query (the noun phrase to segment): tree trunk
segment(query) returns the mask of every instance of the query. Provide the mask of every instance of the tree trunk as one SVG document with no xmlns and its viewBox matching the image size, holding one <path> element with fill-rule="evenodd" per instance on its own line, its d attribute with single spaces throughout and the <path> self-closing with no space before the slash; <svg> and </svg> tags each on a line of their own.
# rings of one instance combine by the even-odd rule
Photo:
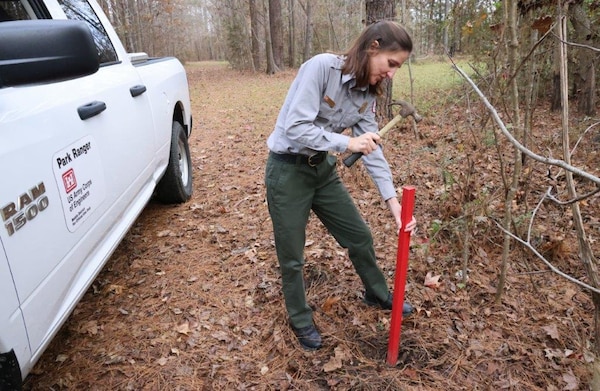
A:
<svg viewBox="0 0 600 391">
<path fill-rule="evenodd" d="M 295 5 L 295 0 L 288 0 L 289 16 L 289 34 L 288 61 L 289 67 L 293 68 L 295 65 L 296 52 L 295 35 L 295 11 L 294 13 Z"/>
<path fill-rule="evenodd" d="M 330 28 L 329 29 L 330 33 L 329 34 L 330 41 L 329 39 L 329 47 L 334 49 L 332 50 L 336 52 L 340 50 L 340 46 L 336 35 L 334 18 L 333 18 L 331 13 L 328 9 L 328 16 Z"/>
<path fill-rule="evenodd" d="M 581 47 L 573 49 L 575 59 L 574 64 L 576 68 L 573 74 L 574 94 L 578 100 L 578 108 L 580 112 L 589 116 L 594 116 L 596 109 L 595 105 L 596 99 L 596 94 L 595 83 L 596 79 L 595 68 L 595 53 L 589 49 Z M 583 45 L 592 46 L 591 37 L 591 24 L 589 16 L 583 8 L 582 1 L 578 1 L 571 4 L 570 9 L 571 23 L 573 27 L 574 33 L 573 41 Z"/>
<path fill-rule="evenodd" d="M 560 67 L 560 50 L 559 45 L 556 45 L 554 51 L 553 71 L 552 89 L 551 106 L 551 111 L 557 111 L 561 109 L 561 90 Z M 560 27 L 561 26 L 557 25 L 555 27 L 557 33 Z"/>
<path fill-rule="evenodd" d="M 244 14 L 238 11 L 244 6 L 242 0 L 228 0 L 225 2 L 225 35 L 227 46 L 227 51 L 226 58 L 234 69 L 245 70 L 252 68 L 252 55 L 248 40 L 250 33 L 245 22 L 246 18 Z"/>
<path fill-rule="evenodd" d="M 444 50 L 446 50 L 452 57 L 454 51 L 450 49 L 449 44 L 449 31 L 450 25 L 449 23 L 445 23 L 443 27 L 443 40 Z M 444 0 L 444 20 L 448 20 L 450 7 L 449 0 Z"/>
<path fill-rule="evenodd" d="M 283 28 L 282 15 L 281 0 L 269 0 L 269 14 L 270 36 L 273 58 L 273 60 L 278 70 L 284 68 L 283 57 L 284 46 L 283 41 Z"/>
<path fill-rule="evenodd" d="M 561 106 L 560 89 L 560 75 L 555 73 L 553 75 L 552 88 L 551 107 L 551 111 L 556 111 L 560 110 Z"/>
<path fill-rule="evenodd" d="M 427 54 L 433 54 L 434 50 L 433 46 L 436 40 L 435 39 L 435 32 L 436 26 L 432 24 L 430 24 L 430 25 L 427 29 L 427 41 L 428 45 L 426 49 L 427 49 Z M 430 0 L 428 8 L 429 8 L 429 15 L 428 19 L 432 21 L 435 19 L 434 16 L 435 0 Z"/>
<path fill-rule="evenodd" d="M 265 52 L 267 65 L 266 70 L 266 74 L 273 74 L 279 71 L 279 69 L 275 63 L 274 59 L 272 42 L 271 41 L 271 37 L 272 35 L 270 26 L 271 26 L 270 20 L 266 20 L 264 24 L 265 44 Z M 270 13 L 265 12 L 265 15 L 269 15 Z M 271 0 L 269 0 L 270 4 Z"/>
<path fill-rule="evenodd" d="M 508 0 L 503 3 L 505 24 L 508 28 L 508 70 L 511 75 L 517 71 L 519 62 L 519 51 L 517 5 L 517 0 Z M 513 202 L 519 189 L 519 185 L 522 174 L 522 161 L 520 149 L 514 148 L 512 181 L 507 189 L 504 204 L 504 215 L 502 224 L 505 230 L 510 231 L 513 218 Z M 525 136 L 524 137 L 519 104 L 519 89 L 517 77 L 512 77 L 508 89 L 510 93 L 511 113 L 515 138 L 521 143 L 523 143 Z M 508 266 L 508 261 L 510 253 L 511 239 L 510 235 L 505 233 L 503 238 L 502 257 L 502 262 L 495 299 L 497 304 L 500 302 L 504 291 Z"/>
<path fill-rule="evenodd" d="M 305 36 L 303 54 L 303 62 L 308 60 L 312 53 L 312 31 L 313 33 L 312 24 L 312 9 L 311 0 L 307 0 L 304 9 L 306 16 Z"/>
<path fill-rule="evenodd" d="M 395 1 L 391 0 L 365 0 L 366 10 L 366 17 L 367 25 L 383 20 L 392 20 L 396 18 Z M 389 121 L 392 117 L 392 112 L 390 104 L 392 100 L 392 93 L 393 81 L 385 79 L 382 83 L 382 95 L 377 98 L 377 103 L 376 120 L 381 125 Z"/>
<path fill-rule="evenodd" d="M 407 1 L 405 0 L 401 0 L 401 19 L 400 21 L 402 25 L 406 27 L 407 19 Z"/>
<path fill-rule="evenodd" d="M 249 0 L 250 23 L 251 41 L 251 54 L 253 66 L 255 71 L 260 69 L 260 52 L 258 34 L 259 34 L 258 11 L 256 5 L 256 0 Z"/>
<path fill-rule="evenodd" d="M 560 39 L 561 66 L 560 73 L 561 77 L 562 115 L 563 160 L 568 164 L 571 164 L 571 145 L 569 135 L 568 73 L 567 64 L 567 45 L 561 42 L 568 42 L 566 17 L 560 17 L 557 26 L 560 28 L 558 36 Z M 598 272 L 598 268 L 597 261 L 594 257 L 590 242 L 586 233 L 580 208 L 579 202 L 575 202 L 571 204 L 574 226 L 576 230 L 579 247 L 578 252 L 585 269 L 590 285 L 596 288 L 600 287 L 600 278 Z M 594 352 L 597 358 L 600 353 L 600 295 L 592 291 L 592 300 L 594 304 L 594 333 L 592 339 L 595 341 Z M 565 175 L 569 197 L 571 199 L 577 198 L 578 194 L 576 189 L 572 171 L 565 171 Z M 564 7 L 564 13 L 566 14 L 569 6 L 568 2 Z M 598 367 L 593 367 L 597 371 Z M 597 372 L 594 377 L 598 376 Z"/>
<path fill-rule="evenodd" d="M 385 0 L 365 0 L 366 10 L 366 24 L 369 25 L 382 20 L 391 20 L 395 19 L 396 15 L 395 5 L 395 1 Z"/>
</svg>

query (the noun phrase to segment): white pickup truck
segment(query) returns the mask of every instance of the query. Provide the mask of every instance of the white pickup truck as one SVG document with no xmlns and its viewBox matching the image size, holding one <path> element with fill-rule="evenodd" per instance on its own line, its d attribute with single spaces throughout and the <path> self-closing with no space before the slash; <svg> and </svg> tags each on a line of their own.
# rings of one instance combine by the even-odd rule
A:
<svg viewBox="0 0 600 391">
<path fill-rule="evenodd" d="M 153 195 L 162 202 L 179 203 L 187 201 L 192 195 L 192 169 L 188 141 L 193 126 L 187 79 L 183 65 L 175 58 L 149 58 L 143 53 L 127 53 L 103 11 L 95 0 L 0 0 L 0 390 L 20 389 L 22 382 Z"/>
</svg>

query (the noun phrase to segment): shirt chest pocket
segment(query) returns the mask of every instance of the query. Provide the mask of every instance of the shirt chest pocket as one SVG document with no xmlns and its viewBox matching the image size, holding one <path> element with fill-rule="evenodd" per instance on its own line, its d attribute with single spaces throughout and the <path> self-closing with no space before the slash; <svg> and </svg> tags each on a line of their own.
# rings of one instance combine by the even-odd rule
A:
<svg viewBox="0 0 600 391">
<path fill-rule="evenodd" d="M 339 126 L 343 129 L 348 128 L 353 126 L 357 123 L 362 119 L 362 114 L 361 114 L 356 111 L 348 111 L 344 113 L 343 113 Z"/>
<path fill-rule="evenodd" d="M 340 107 L 336 107 L 332 108 L 328 106 L 324 107 L 322 106 L 315 122 L 315 124 L 333 132 L 340 133 L 345 129 L 353 126 L 362 119 L 363 115 L 354 110 L 344 110 Z"/>
<path fill-rule="evenodd" d="M 341 121 L 343 117 L 343 110 L 339 107 L 330 107 L 330 105 L 325 102 L 322 102 L 319 109 L 319 112 L 315 121 L 315 125 L 323 127 L 329 130 L 334 130 L 331 128 L 336 128 Z"/>
</svg>

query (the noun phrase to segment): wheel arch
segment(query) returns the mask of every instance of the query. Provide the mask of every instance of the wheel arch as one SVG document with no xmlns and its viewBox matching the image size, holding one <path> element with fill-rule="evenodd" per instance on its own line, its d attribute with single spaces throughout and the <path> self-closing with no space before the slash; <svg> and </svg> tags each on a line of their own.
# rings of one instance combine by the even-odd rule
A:
<svg viewBox="0 0 600 391">
<path fill-rule="evenodd" d="M 184 104 L 180 101 L 174 106 L 173 121 L 179 122 L 184 128 L 186 132 L 188 138 L 190 137 L 192 130 L 192 125 L 193 121 L 191 113 L 187 115 Z"/>
</svg>

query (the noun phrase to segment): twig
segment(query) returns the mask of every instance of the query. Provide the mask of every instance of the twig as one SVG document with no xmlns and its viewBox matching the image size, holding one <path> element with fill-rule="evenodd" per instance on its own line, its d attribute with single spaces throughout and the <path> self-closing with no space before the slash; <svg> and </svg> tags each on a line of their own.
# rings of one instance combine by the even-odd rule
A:
<svg viewBox="0 0 600 391">
<path fill-rule="evenodd" d="M 567 45 L 584 48 L 588 49 L 593 51 L 600 52 L 600 48 L 593 47 L 588 45 L 580 44 L 572 42 L 565 41 L 563 40 L 553 32 L 552 35 L 558 40 L 562 43 Z"/>
<path fill-rule="evenodd" d="M 576 143 L 571 152 L 571 155 L 574 155 L 576 149 L 581 141 L 588 131 L 589 131 L 594 127 L 600 124 L 600 122 L 596 122 L 588 127 L 579 138 Z"/>
<path fill-rule="evenodd" d="M 452 61 L 454 69 L 468 82 L 480 97 L 484 104 L 488 109 L 501 131 L 513 145 L 523 153 L 533 159 L 539 162 L 559 167 L 585 178 L 598 185 L 600 185 L 600 178 L 571 165 L 562 160 L 545 157 L 536 154 L 532 151 L 522 145 L 508 130 L 499 116 L 495 108 L 490 103 L 485 96 L 477 86 L 463 70 L 461 69 Z"/>
<path fill-rule="evenodd" d="M 566 201 L 561 201 L 559 200 L 551 194 L 549 193 L 547 194 L 548 198 L 554 202 L 559 205 L 564 206 L 570 205 L 583 200 L 592 196 L 598 193 L 600 193 L 600 185 L 599 187 L 592 191 L 583 195 L 581 195 L 573 199 Z"/>
<path fill-rule="evenodd" d="M 596 288 L 585 283 L 563 272 L 557 268 L 550 262 L 541 254 L 537 250 L 529 241 L 525 241 L 515 235 L 501 226 L 501 224 L 494 220 L 496 224 L 503 232 L 519 242 L 529 249 L 541 260 L 555 273 L 572 282 L 579 286 L 594 292 L 600 294 L 600 289 Z"/>
<path fill-rule="evenodd" d="M 548 273 L 551 271 L 549 270 L 538 270 L 536 271 L 532 271 L 517 273 L 519 275 L 525 275 L 542 274 Z"/>
</svg>

